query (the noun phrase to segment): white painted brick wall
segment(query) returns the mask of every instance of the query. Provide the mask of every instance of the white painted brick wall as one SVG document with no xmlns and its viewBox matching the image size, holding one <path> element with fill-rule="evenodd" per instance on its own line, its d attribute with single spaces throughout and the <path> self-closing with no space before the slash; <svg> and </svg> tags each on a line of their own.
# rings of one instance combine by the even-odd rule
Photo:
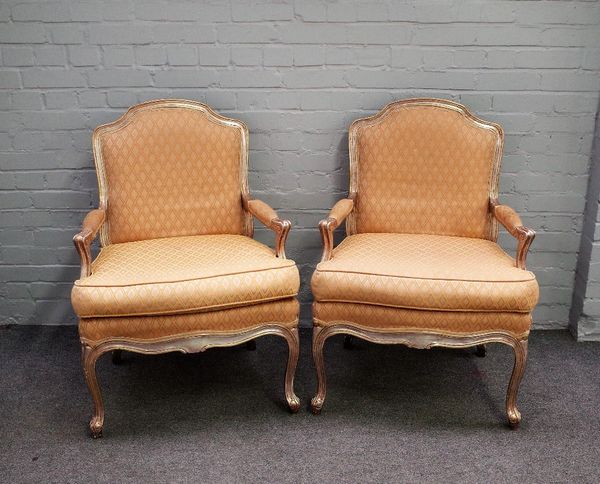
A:
<svg viewBox="0 0 600 484">
<path fill-rule="evenodd" d="M 97 191 L 90 147 L 91 131 L 98 124 L 114 120 L 134 103 L 161 97 L 181 97 L 205 101 L 221 113 L 247 121 L 251 132 L 250 184 L 254 195 L 268 201 L 294 223 L 287 252 L 298 262 L 302 273 L 303 321 L 310 321 L 310 276 L 322 250 L 316 224 L 347 190 L 347 128 L 353 119 L 374 113 L 391 100 L 419 96 L 445 97 L 464 103 L 480 116 L 503 124 L 507 137 L 501 184 L 502 200 L 522 213 L 524 221 L 539 232 L 528 261 L 542 285 L 540 305 L 535 314 L 536 327 L 552 328 L 567 327 L 572 296 L 600 84 L 600 3 L 593 1 L 417 1 L 411 2 L 281 1 L 277 2 L 219 1 L 40 1 L 4 0 L 0 5 L 0 204 L 2 211 L 0 240 L 1 322 L 44 324 L 74 323 L 69 298 L 71 284 L 78 274 L 78 261 L 71 240 L 87 210 L 97 205 Z M 511 251 L 515 244 L 505 233 L 500 240 Z M 265 242 L 272 240 L 270 232 L 258 230 L 258 237 Z"/>
</svg>

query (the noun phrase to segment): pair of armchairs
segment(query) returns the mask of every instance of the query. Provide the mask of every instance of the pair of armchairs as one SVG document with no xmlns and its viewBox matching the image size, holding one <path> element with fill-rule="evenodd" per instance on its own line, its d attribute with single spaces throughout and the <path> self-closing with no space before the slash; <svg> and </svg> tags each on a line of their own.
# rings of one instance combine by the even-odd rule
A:
<svg viewBox="0 0 600 484">
<path fill-rule="evenodd" d="M 74 242 L 81 259 L 81 274 L 72 291 L 72 304 L 78 316 L 84 374 L 95 405 L 90 427 L 93 438 L 103 434 L 104 409 L 95 369 L 97 358 L 110 351 L 117 360 L 122 350 L 151 354 L 178 351 L 190 354 L 212 347 L 247 344 L 264 335 L 278 335 L 287 341 L 289 349 L 284 392 L 290 411 L 297 412 L 301 404 L 292 387 L 299 353 L 298 318 L 299 274 L 294 262 L 285 257 L 285 244 L 291 225 L 264 202 L 250 198 L 247 181 L 248 159 L 248 129 L 242 122 L 220 116 L 204 104 L 182 100 L 157 100 L 135 106 L 117 121 L 94 130 L 93 148 L 99 186 L 100 207 L 88 213 Z M 502 127 L 473 117 L 464 106 L 445 100 L 413 99 L 392 103 L 375 116 L 355 121 L 350 128 L 350 196 L 336 204 L 319 226 L 325 250 L 312 279 L 314 328 L 313 354 L 318 376 L 318 390 L 310 405 L 314 413 L 321 411 L 326 393 L 324 345 L 328 337 L 339 333 L 379 343 L 399 343 L 418 348 L 477 346 L 481 354 L 486 343 L 497 342 L 510 345 L 515 351 L 515 363 L 507 394 L 506 408 L 510 425 L 517 426 L 521 418 L 516 406 L 516 395 L 524 369 L 532 311 L 539 295 L 535 275 L 525 270 L 525 257 L 534 235 L 511 208 L 497 203 L 499 169 L 503 140 Z M 515 262 L 496 243 L 499 222 L 519 241 Z M 275 233 L 274 251 L 253 239 L 253 217 Z M 347 238 L 334 249 L 333 232 L 345 219 Z M 93 261 L 91 243 L 99 233 L 102 248 Z"/>
</svg>

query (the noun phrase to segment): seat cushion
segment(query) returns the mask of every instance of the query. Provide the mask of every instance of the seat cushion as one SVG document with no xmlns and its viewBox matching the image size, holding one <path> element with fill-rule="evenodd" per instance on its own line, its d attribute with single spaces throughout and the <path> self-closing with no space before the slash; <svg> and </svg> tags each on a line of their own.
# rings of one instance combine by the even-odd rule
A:
<svg viewBox="0 0 600 484">
<path fill-rule="evenodd" d="M 299 290 L 299 274 L 293 260 L 277 258 L 270 248 L 248 237 L 239 235 L 202 235 L 148 240 L 110 245 L 102 249 L 92 266 L 92 275 L 76 281 L 72 291 L 72 304 L 79 317 L 95 317 L 172 314 L 215 310 L 294 297 Z"/>
<path fill-rule="evenodd" d="M 441 311 L 436 311 L 398 308 L 363 304 L 332 302 L 315 302 L 313 306 L 314 325 L 322 327 L 345 324 L 376 330 L 387 331 L 432 331 L 437 333 L 458 334 L 468 334 L 487 333 L 497 331 L 509 332 L 519 339 L 527 336 L 531 326 L 532 318 L 530 313 L 512 312 Z"/>
<path fill-rule="evenodd" d="M 118 338 L 130 339 L 137 341 L 152 341 L 180 336 L 191 336 L 198 333 L 213 333 L 235 332 L 270 324 L 288 327 L 296 327 L 298 323 L 299 304 L 295 297 L 286 299 L 214 311 L 186 314 L 171 314 L 152 316 L 106 317 L 81 318 L 79 325 L 79 333 L 82 340 L 89 344 L 98 344 L 105 340 Z"/>
<path fill-rule="evenodd" d="M 533 273 L 514 267 L 514 260 L 494 242 L 482 239 L 447 236 L 412 234 L 367 233 L 349 236 L 334 250 L 331 260 L 318 264 L 312 280 L 312 290 L 317 301 L 361 303 L 402 308 L 443 311 L 469 311 L 530 312 L 537 302 L 539 294 L 538 284 Z"/>
</svg>

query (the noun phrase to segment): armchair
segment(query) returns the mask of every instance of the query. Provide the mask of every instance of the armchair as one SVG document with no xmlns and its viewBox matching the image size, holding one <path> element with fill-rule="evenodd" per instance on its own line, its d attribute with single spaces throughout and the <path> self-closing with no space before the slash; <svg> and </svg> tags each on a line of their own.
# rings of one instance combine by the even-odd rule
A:
<svg viewBox="0 0 600 484">
<path fill-rule="evenodd" d="M 117 121 L 97 128 L 93 136 L 93 148 L 99 186 L 100 206 L 86 216 L 81 230 L 73 239 L 81 260 L 81 273 L 72 290 L 72 304 L 78 316 L 84 375 L 93 399 L 94 413 L 89 425 L 93 437 L 101 437 L 104 423 L 104 407 L 96 375 L 96 361 L 104 353 L 113 352 L 113 357 L 123 350 L 147 354 L 177 351 L 185 353 L 204 351 L 209 348 L 250 343 L 260 336 L 275 335 L 285 338 L 289 348 L 285 380 L 285 395 L 289 408 L 295 413 L 300 404 L 292 386 L 299 353 L 297 292 L 299 288 L 299 274 L 294 261 L 285 258 L 285 242 L 291 225 L 264 202 L 250 199 L 247 182 L 248 129 L 242 122 L 221 116 L 202 103 L 183 100 L 157 100 L 134 106 Z M 252 239 L 254 217 L 276 233 L 275 251 Z M 101 246 L 100 254 L 92 261 L 91 244 L 99 234 Z"/>
<path fill-rule="evenodd" d="M 324 346 L 330 336 L 337 334 L 361 338 L 375 343 L 400 344 L 422 349 L 438 346 L 457 348 L 475 346 L 480 357 L 485 355 L 485 343 L 503 343 L 514 348 L 515 361 L 507 392 L 506 409 L 509 424 L 516 428 L 522 419 L 516 404 L 517 393 L 524 371 L 532 312 L 539 298 L 539 289 L 534 274 L 526 270 L 525 259 L 536 232 L 523 226 L 520 217 L 509 207 L 498 204 L 498 181 L 503 142 L 502 127 L 474 117 L 463 105 L 440 99 L 411 99 L 390 104 L 374 116 L 355 121 L 350 128 L 350 197 L 338 202 L 319 226 L 323 243 L 323 256 L 312 277 L 313 305 L 313 352 L 318 380 L 317 392 L 311 403 L 312 412 L 319 413 L 325 401 L 326 385 Z M 496 244 L 499 222 L 518 240 L 516 259 L 512 259 Z M 333 248 L 333 232 L 345 219 L 347 236 L 337 247 Z"/>
</svg>

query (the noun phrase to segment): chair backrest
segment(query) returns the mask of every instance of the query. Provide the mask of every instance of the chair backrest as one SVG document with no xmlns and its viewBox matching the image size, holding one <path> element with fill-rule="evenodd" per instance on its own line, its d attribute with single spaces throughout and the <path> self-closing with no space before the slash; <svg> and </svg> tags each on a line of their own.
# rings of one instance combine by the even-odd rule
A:
<svg viewBox="0 0 600 484">
<path fill-rule="evenodd" d="M 242 199 L 247 193 L 248 131 L 244 123 L 218 115 L 207 106 L 197 102 L 182 100 L 157 100 L 134 106 L 115 122 L 98 127 L 93 134 L 93 148 L 100 191 L 100 206 L 107 210 L 107 220 L 100 233 L 102 245 L 165 237 L 207 234 L 245 234 L 251 225 L 251 218 L 244 211 Z"/>
<path fill-rule="evenodd" d="M 409 99 L 390 104 L 374 116 L 357 120 L 351 125 L 349 138 L 350 150 L 350 191 L 355 198 L 355 209 L 347 224 L 348 233 L 380 232 L 433 234 L 484 238 L 495 240 L 497 236 L 497 225 L 489 210 L 490 197 L 497 198 L 500 159 L 502 154 L 503 132 L 501 126 L 475 118 L 463 105 L 440 99 Z"/>
</svg>

